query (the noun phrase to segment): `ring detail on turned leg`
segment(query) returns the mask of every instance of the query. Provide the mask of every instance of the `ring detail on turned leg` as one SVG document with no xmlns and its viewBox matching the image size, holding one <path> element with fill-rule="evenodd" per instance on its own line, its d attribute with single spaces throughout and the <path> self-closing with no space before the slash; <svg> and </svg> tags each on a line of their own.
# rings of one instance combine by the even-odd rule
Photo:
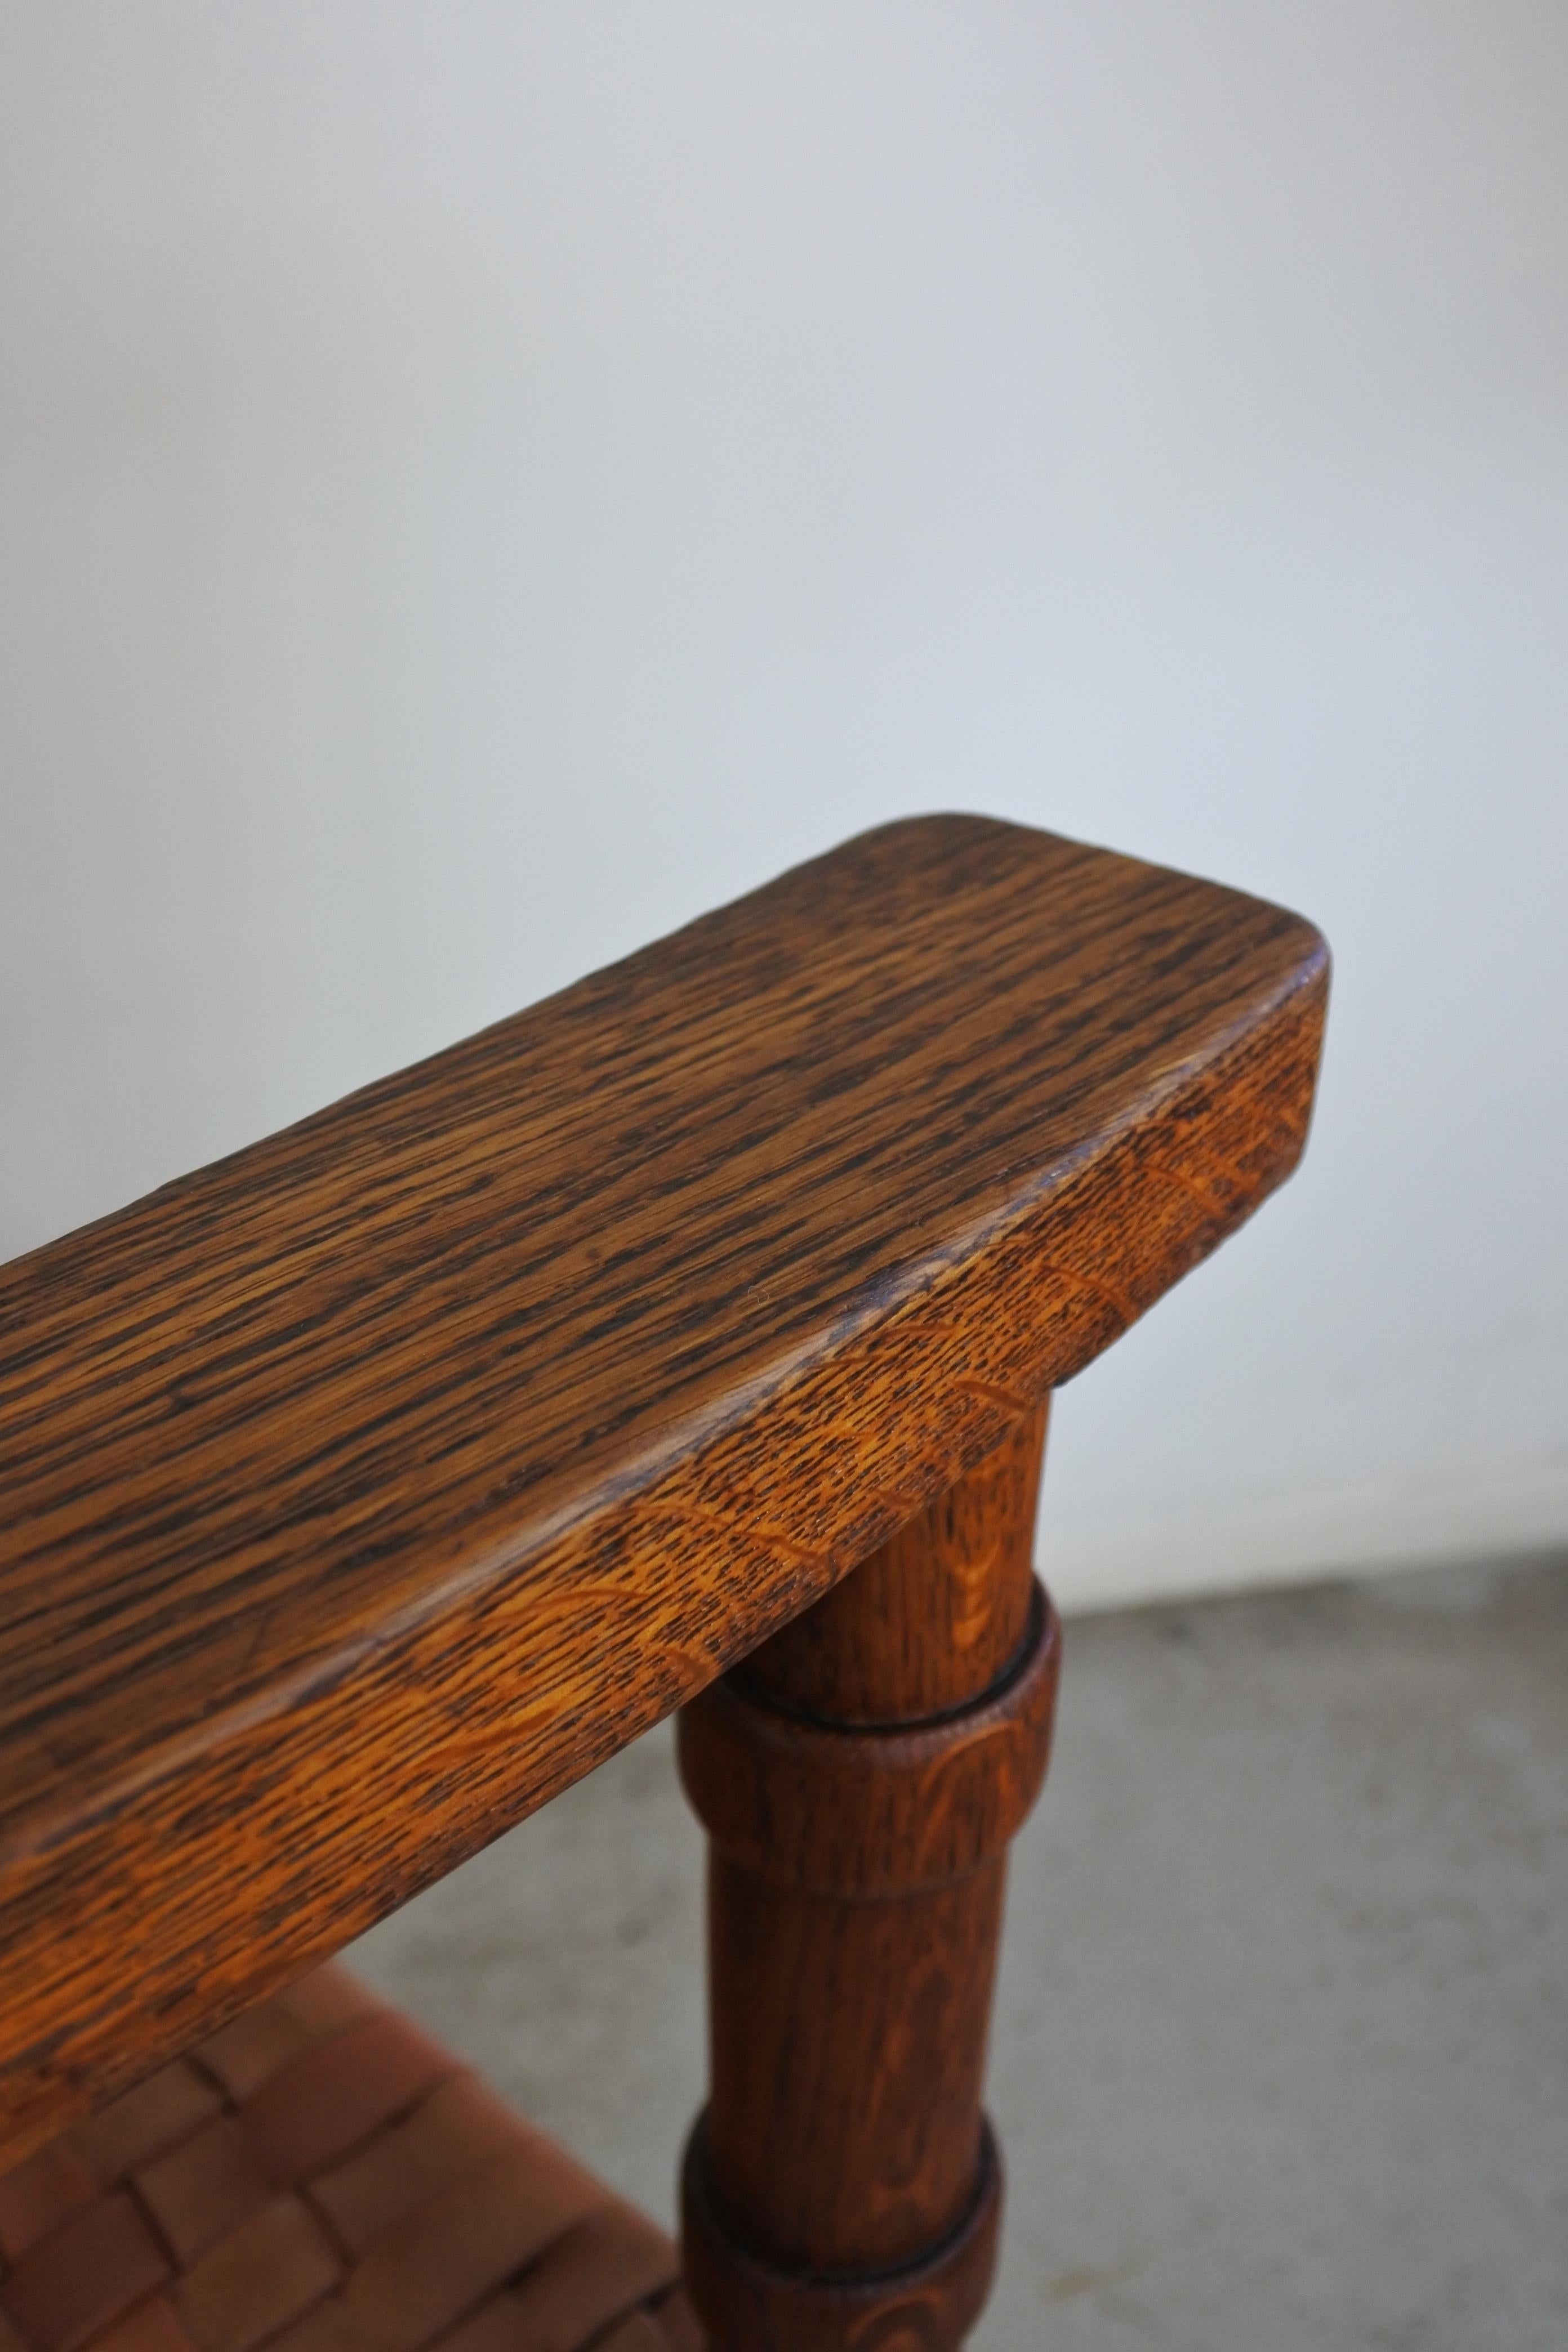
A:
<svg viewBox="0 0 1568 2352">
<path fill-rule="evenodd" d="M 964 1876 L 1006 1847 L 1034 1806 L 1048 1764 L 1060 1655 L 1059 1624 L 1043 1588 L 1036 1581 L 1024 1654 L 974 1702 L 924 1723 L 886 1728 L 826 1723 L 785 1710 L 724 1679 L 683 1710 L 679 1724 L 679 1768 L 688 1797 L 719 1852 L 735 1865 L 775 1885 L 858 1899 L 905 1895 Z"/>
<path fill-rule="evenodd" d="M 829 2274 L 792 2272 L 760 2260 L 732 2240 L 716 2211 L 707 2157 L 706 2112 L 689 2137 L 681 2179 L 683 2259 L 688 2289 L 724 2352 L 948 2352 L 972 2326 L 986 2301 L 994 2265 L 1002 2205 L 1002 2172 L 997 2145 L 988 2121 L 982 2117 L 979 2177 L 969 2206 L 954 2230 L 927 2253 L 894 2270 Z"/>
<path fill-rule="evenodd" d="M 686 1793 L 709 1832 L 710 2099 L 689 2147 L 683 2190 L 687 2284 L 716 2352 L 956 2352 L 984 2305 L 994 2265 L 1002 2176 L 981 2100 L 1009 1843 L 1033 1805 L 1047 1763 L 1061 1641 L 1056 1618 L 1032 1571 L 1032 1526 L 1047 1414 L 1037 1406 L 993 1451 L 826 1596 L 683 1711 L 678 1746 Z"/>
</svg>

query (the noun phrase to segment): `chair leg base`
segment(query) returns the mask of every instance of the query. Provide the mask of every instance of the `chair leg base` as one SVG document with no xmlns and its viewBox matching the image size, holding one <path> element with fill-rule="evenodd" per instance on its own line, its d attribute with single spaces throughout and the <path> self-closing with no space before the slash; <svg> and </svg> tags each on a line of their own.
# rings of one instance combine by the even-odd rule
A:
<svg viewBox="0 0 1568 2352">
<path fill-rule="evenodd" d="M 703 2118 L 700 2117 L 688 2143 L 682 2172 L 683 2264 L 687 2290 L 713 2346 L 726 2352 L 956 2352 L 986 2301 L 994 2267 L 1002 2204 L 1002 2168 L 990 2123 L 983 2123 L 981 2173 L 973 2203 L 957 2229 L 927 2252 L 896 2270 L 859 2275 L 816 2275 L 777 2268 L 735 2242 L 718 2216 L 709 2179 Z"/>
</svg>

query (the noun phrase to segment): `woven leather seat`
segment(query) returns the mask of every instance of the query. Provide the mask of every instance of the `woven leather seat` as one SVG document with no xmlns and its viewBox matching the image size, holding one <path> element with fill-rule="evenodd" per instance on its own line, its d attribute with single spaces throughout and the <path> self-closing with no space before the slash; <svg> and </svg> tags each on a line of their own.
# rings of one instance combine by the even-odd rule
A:
<svg viewBox="0 0 1568 2352">
<path fill-rule="evenodd" d="M 702 2339 L 678 2279 L 678 2252 L 668 2238 L 496 2099 L 453 2056 L 338 1967 L 327 1967 L 264 2003 L 0 2178 L 0 2352 L 700 2352 Z"/>
</svg>

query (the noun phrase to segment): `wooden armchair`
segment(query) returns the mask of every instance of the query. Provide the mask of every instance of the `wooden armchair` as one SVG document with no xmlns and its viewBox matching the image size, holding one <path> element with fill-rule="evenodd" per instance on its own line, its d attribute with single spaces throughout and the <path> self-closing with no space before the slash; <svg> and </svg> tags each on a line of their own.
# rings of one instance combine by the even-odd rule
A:
<svg viewBox="0 0 1568 2352">
<path fill-rule="evenodd" d="M 993 2266 L 1001 2176 L 980 2093 L 1006 1848 L 1046 1771 L 1059 1637 L 1029 1559 L 1046 1402 L 1290 1172 L 1305 1137 L 1326 999 L 1325 948 L 1297 917 L 1221 887 L 1011 825 L 952 815 L 874 831 L 515 1018 L 0 1271 L 0 2352 L 635 2352 L 708 2343 L 717 2352 L 948 2352 L 973 2323 Z M 449 2056 L 324 1961 L 347 1941 L 678 1706 L 685 1786 L 710 1836 L 711 2088 L 685 2158 L 683 2254 L 492 2100 Z"/>
</svg>

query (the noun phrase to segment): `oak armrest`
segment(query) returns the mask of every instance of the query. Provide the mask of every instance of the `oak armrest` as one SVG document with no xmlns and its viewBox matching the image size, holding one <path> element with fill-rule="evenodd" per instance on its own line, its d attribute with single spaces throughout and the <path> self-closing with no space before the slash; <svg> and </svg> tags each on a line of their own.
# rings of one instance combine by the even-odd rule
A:
<svg viewBox="0 0 1568 2352">
<path fill-rule="evenodd" d="M 0 1271 L 0 2133 L 33 2137 L 333 1950 L 655 1722 L 800 1610 L 991 1447 L 1026 1407 L 1087 1363 L 1288 1174 L 1304 1142 L 1325 1001 L 1327 951 L 1300 919 L 1239 894 L 1043 834 L 953 815 L 871 832 L 534 1008 Z"/>
</svg>

